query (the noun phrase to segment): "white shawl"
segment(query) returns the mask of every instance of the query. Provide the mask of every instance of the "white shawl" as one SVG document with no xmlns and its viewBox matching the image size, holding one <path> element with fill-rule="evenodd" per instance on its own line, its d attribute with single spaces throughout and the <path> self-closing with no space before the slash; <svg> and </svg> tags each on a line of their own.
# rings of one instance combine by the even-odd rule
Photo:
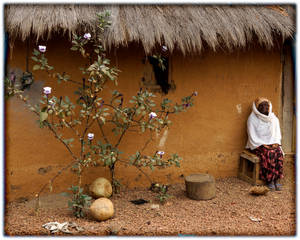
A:
<svg viewBox="0 0 300 240">
<path fill-rule="evenodd" d="M 265 115 L 259 112 L 256 107 L 253 101 L 252 112 L 248 118 L 247 125 L 248 140 L 245 148 L 249 148 L 252 150 L 264 144 L 267 145 L 273 144 L 277 144 L 281 145 L 281 136 L 279 120 L 272 111 L 272 105 L 269 100 L 269 114 Z"/>
</svg>

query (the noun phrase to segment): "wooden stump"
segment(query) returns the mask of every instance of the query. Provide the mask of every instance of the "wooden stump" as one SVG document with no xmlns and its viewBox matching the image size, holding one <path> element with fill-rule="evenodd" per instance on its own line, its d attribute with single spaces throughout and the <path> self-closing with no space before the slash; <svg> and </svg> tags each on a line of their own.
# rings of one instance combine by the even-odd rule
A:
<svg viewBox="0 0 300 240">
<path fill-rule="evenodd" d="M 185 176 L 186 192 L 188 197 L 195 200 L 206 200 L 211 199 L 215 196 L 216 192 L 215 185 L 215 180 L 211 175 L 207 174 L 193 174 L 186 177 Z"/>
</svg>

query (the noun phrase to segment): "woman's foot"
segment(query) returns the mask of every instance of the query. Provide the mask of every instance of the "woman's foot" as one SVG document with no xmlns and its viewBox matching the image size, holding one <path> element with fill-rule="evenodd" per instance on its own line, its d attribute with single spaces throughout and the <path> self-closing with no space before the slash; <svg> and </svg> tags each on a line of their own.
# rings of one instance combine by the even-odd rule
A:
<svg viewBox="0 0 300 240">
<path fill-rule="evenodd" d="M 275 186 L 273 182 L 271 182 L 267 184 L 267 187 L 272 191 L 276 190 L 275 189 Z"/>
<path fill-rule="evenodd" d="M 275 186 L 275 190 L 277 191 L 281 191 L 282 190 L 280 186 L 276 185 Z"/>
<path fill-rule="evenodd" d="M 275 190 L 277 191 L 281 191 L 282 190 L 281 187 L 282 185 L 278 183 L 275 182 L 274 184 L 275 186 Z"/>
</svg>

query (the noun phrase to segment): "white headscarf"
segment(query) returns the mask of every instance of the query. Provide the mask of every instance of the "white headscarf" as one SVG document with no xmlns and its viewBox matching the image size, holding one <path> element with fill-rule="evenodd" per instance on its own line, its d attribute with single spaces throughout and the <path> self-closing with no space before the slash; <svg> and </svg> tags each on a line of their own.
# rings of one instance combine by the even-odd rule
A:
<svg viewBox="0 0 300 240">
<path fill-rule="evenodd" d="M 272 105 L 270 101 L 268 101 L 269 105 L 269 114 L 265 115 L 259 112 L 256 107 L 255 102 L 253 102 L 252 108 L 252 112 L 249 117 L 247 122 L 247 126 L 248 140 L 245 148 L 249 148 L 252 150 L 262 145 L 281 144 L 281 136 L 279 120 L 272 111 Z"/>
</svg>

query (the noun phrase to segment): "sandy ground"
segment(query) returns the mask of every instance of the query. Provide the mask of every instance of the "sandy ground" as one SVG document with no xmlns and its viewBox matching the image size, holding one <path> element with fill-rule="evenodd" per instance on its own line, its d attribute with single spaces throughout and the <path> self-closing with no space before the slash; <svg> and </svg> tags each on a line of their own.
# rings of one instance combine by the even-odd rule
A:
<svg viewBox="0 0 300 240">
<path fill-rule="evenodd" d="M 67 207 L 67 198 L 57 194 L 43 196 L 41 200 L 42 206 L 38 215 L 34 211 L 34 200 L 20 200 L 6 204 L 5 215 L 5 234 L 10 235 L 51 235 L 42 225 L 48 222 L 73 222 L 84 229 L 80 232 L 74 231 L 74 235 L 110 235 L 112 230 L 118 235 L 160 236 L 197 235 L 205 236 L 232 235 L 270 235 L 291 236 L 296 234 L 295 180 L 294 173 L 294 166 L 292 162 L 286 162 L 284 167 L 285 171 L 285 177 L 281 182 L 283 186 L 282 191 L 269 192 L 262 196 L 254 196 L 248 193 L 251 185 L 235 177 L 216 179 L 216 197 L 210 200 L 202 201 L 192 200 L 186 197 L 184 183 L 170 186 L 169 191 L 172 196 L 165 205 L 160 205 L 159 209 L 151 209 L 151 205 L 159 202 L 154 198 L 156 194 L 146 189 L 123 190 L 120 194 L 115 194 L 111 199 L 115 208 L 114 218 L 99 223 L 90 216 L 79 220 L 71 214 Z M 142 205 L 135 205 L 129 201 L 141 198 L 152 201 Z M 53 235 L 69 235 L 61 232 Z M 260 220 L 254 222 L 251 218 Z"/>
</svg>

